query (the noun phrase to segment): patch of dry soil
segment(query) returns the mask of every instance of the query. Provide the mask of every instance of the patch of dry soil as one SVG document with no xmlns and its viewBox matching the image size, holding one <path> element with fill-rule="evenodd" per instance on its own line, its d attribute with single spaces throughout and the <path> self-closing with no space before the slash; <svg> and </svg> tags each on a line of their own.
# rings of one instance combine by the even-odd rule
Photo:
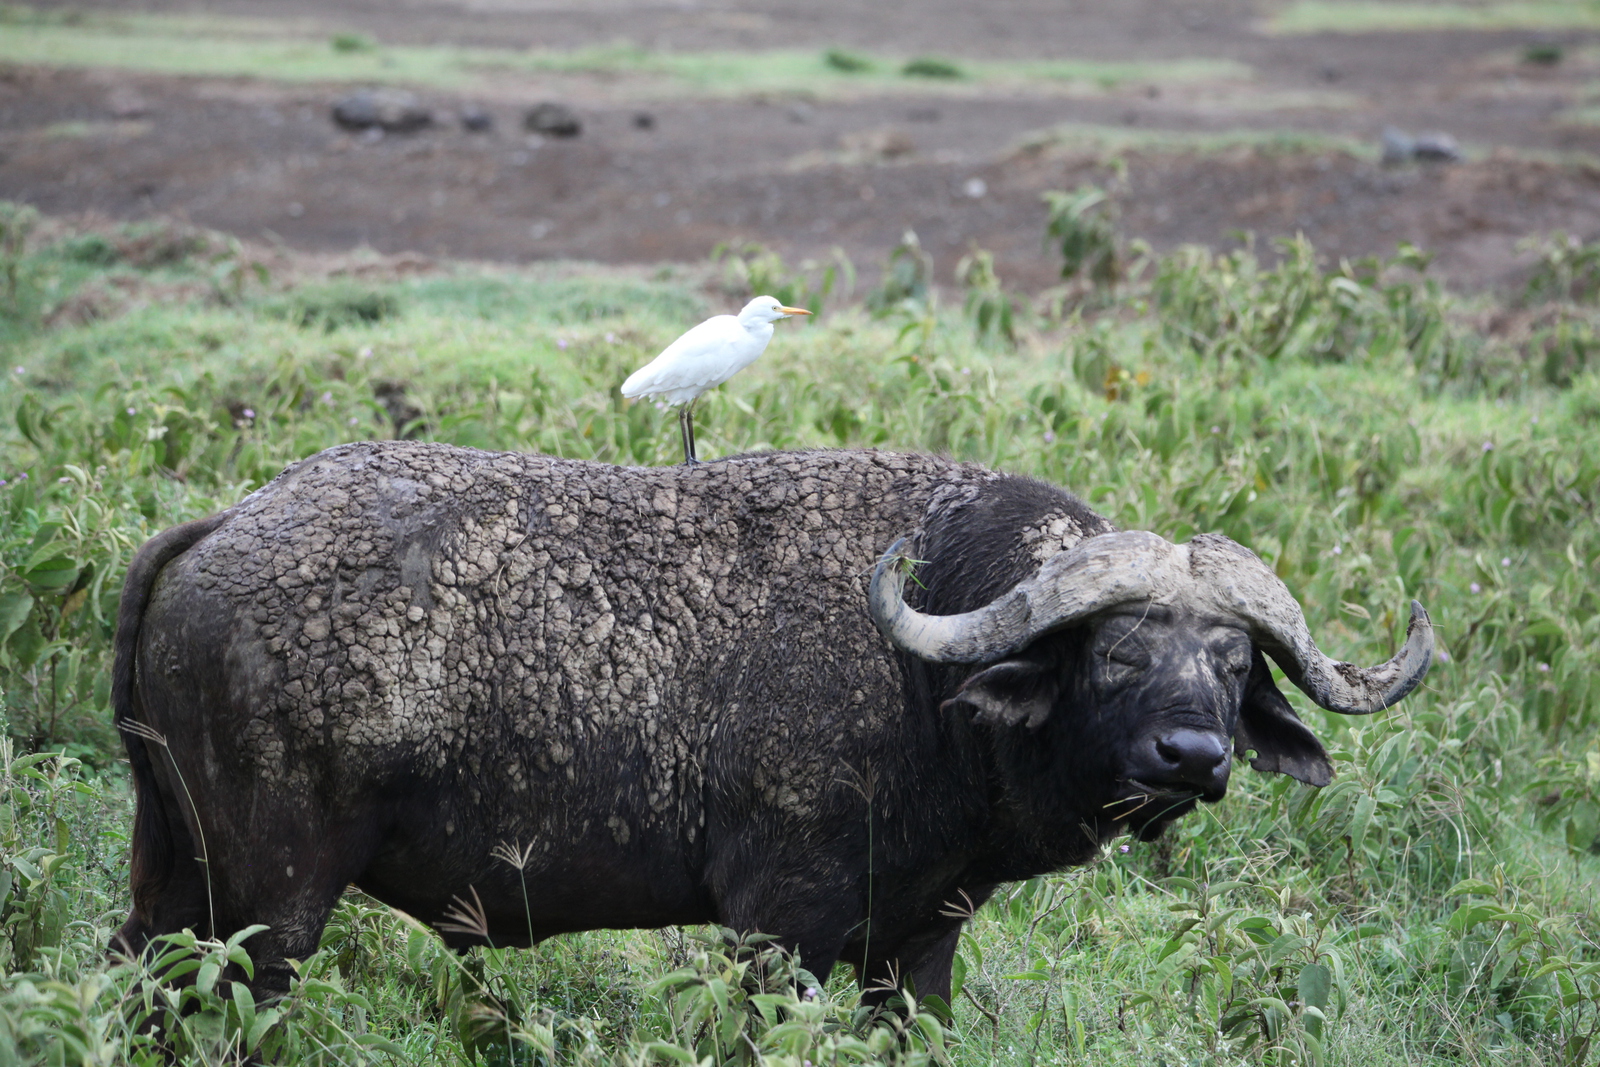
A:
<svg viewBox="0 0 1600 1067">
<path fill-rule="evenodd" d="M 306 250 L 372 249 L 513 262 L 565 257 L 620 263 L 701 260 L 720 242 L 754 240 L 799 259 L 841 249 L 869 273 L 908 227 L 918 231 L 947 281 L 955 260 L 974 245 L 993 250 L 1006 283 L 1035 289 L 1052 283 L 1055 267 L 1041 245 L 1044 190 L 1113 179 L 1102 148 L 1018 148 L 1057 124 L 1085 124 L 1134 136 L 1117 199 L 1125 232 L 1163 248 L 1190 240 L 1223 247 L 1246 229 L 1261 239 L 1302 231 L 1329 256 L 1385 254 L 1405 239 L 1436 253 L 1439 273 L 1466 289 L 1511 284 L 1523 266 L 1518 240 L 1540 230 L 1600 236 L 1600 129 L 1568 121 L 1596 71 L 1583 34 L 1563 37 L 1572 58 L 1552 70 L 1519 62 L 1526 35 L 1458 33 L 1277 38 L 1260 34 L 1253 6 L 1236 0 L 973 4 L 951 0 L 863 5 L 826 0 L 810 4 L 523 0 L 284 2 L 272 13 L 370 33 L 383 40 L 571 47 L 625 38 L 657 47 L 797 47 L 842 44 L 880 53 L 926 51 L 965 56 L 1124 59 L 1207 56 L 1242 60 L 1258 73 L 1248 82 L 1181 89 L 1140 84 L 1086 98 L 1014 93 L 933 98 L 911 93 L 841 102 L 802 98 L 666 101 L 631 95 L 628 83 L 559 83 L 585 123 L 575 140 L 530 138 L 520 127 L 521 110 L 550 91 L 539 79 L 498 89 L 490 99 L 424 93 L 443 121 L 417 134 L 370 139 L 336 129 L 328 108 L 346 88 L 14 67 L 0 73 L 0 195 L 56 213 L 91 211 L 122 219 L 161 214 Z M 1374 143 L 1384 125 L 1448 131 L 1468 146 L 1471 163 L 1392 170 L 1314 141 L 1321 136 Z M 496 117 L 492 133 L 466 133 L 452 116 L 474 103 Z M 1314 144 L 1295 150 L 1225 145 L 1282 132 Z M 256 6 L 229 0 L 207 10 L 261 16 Z M 150 0 L 142 10 L 182 8 Z"/>
</svg>

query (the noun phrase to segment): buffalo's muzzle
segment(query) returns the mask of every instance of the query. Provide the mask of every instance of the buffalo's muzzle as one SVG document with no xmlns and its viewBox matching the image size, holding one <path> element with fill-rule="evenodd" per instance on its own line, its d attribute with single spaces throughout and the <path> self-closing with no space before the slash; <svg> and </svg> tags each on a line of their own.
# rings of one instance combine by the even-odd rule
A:
<svg viewBox="0 0 1600 1067">
<path fill-rule="evenodd" d="M 1227 740 L 1214 732 L 1190 728 L 1173 728 L 1143 738 L 1136 744 L 1129 767 L 1129 777 L 1149 786 L 1172 791 L 1194 791 L 1207 800 L 1218 800 L 1225 792 L 1231 767 Z"/>
</svg>

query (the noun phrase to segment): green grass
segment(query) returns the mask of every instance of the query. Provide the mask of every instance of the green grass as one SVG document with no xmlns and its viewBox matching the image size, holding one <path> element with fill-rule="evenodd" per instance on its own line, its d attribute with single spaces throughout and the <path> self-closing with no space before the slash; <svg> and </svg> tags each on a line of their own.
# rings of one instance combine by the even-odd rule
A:
<svg viewBox="0 0 1600 1067">
<path fill-rule="evenodd" d="M 157 1021 L 179 1062 L 233 1064 L 254 1048 L 270 1063 L 683 1062 L 837 1063 L 1522 1065 L 1591 1063 L 1599 1023 L 1600 803 L 1600 323 L 1591 268 L 1600 249 L 1560 240 L 1544 244 L 1534 326 L 1513 338 L 1480 335 L 1485 307 L 1439 292 L 1412 251 L 1389 263 L 1327 267 L 1302 241 L 1274 260 L 1185 249 L 1144 265 L 1112 291 L 1070 290 L 1060 315 L 1016 301 L 1016 342 L 918 294 L 877 318 L 834 303 L 817 324 L 783 332 L 770 355 L 701 402 L 697 427 L 703 456 L 767 447 L 865 446 L 946 452 L 1070 486 L 1117 523 L 1178 539 L 1219 530 L 1262 553 L 1300 598 L 1321 645 L 1337 657 L 1372 663 L 1390 654 L 1410 596 L 1427 603 L 1446 654 L 1420 692 L 1386 714 L 1344 720 L 1294 701 L 1334 754 L 1339 778 L 1322 792 L 1238 769 L 1227 800 L 1188 819 L 1155 845 L 1116 841 L 1100 864 L 1008 888 L 978 913 L 962 943 L 953 1019 L 920 1011 L 900 1033 L 862 1018 L 845 974 L 815 1003 L 796 1001 L 780 959 L 756 998 L 723 945 L 677 931 L 598 932 L 562 937 L 533 950 L 450 955 L 429 931 L 359 896 L 342 903 L 288 1003 L 256 1006 L 213 981 L 232 946 L 181 940 L 170 949 L 197 977 L 174 1014 L 148 964 L 108 965 L 106 941 L 126 912 L 128 795 L 105 700 L 109 633 L 122 572 L 136 544 L 160 528 L 231 504 L 290 462 L 336 442 L 412 431 L 437 440 L 631 463 L 675 462 L 674 416 L 618 397 L 617 382 L 703 312 L 740 301 L 618 271 L 466 269 L 392 283 L 261 280 L 236 245 L 178 226 L 78 233 L 0 254 L 0 686 L 9 734 L 0 759 L 0 1062 L 164 1063 L 144 1019 Z M 193 298 L 138 302 L 79 325 L 45 326 L 53 311 L 92 295 L 188 286 Z M 376 394 L 398 382 L 414 414 L 399 428 Z M 5 210 L 0 237 L 26 229 L 25 216 Z M 783 269 L 761 258 L 766 285 Z"/>
<path fill-rule="evenodd" d="M 359 48 L 346 47 L 352 36 L 315 31 L 303 25 L 217 16 L 83 15 L 70 19 L 14 7 L 10 18 L 0 20 L 0 62 L 68 67 L 124 69 L 176 75 L 245 76 L 284 81 L 382 82 L 464 89 L 531 75 L 627 77 L 642 89 L 665 95 L 717 95 L 762 92 L 803 92 L 824 95 L 849 95 L 867 92 L 959 92 L 1020 86 L 1047 92 L 1091 92 L 1127 83 L 1177 83 L 1249 76 L 1249 69 L 1233 61 L 1195 58 L 1158 62 L 1074 60 L 1040 60 L 1004 63 L 961 60 L 959 80 L 901 76 L 901 61 L 888 57 L 850 57 L 868 63 L 866 69 L 840 67 L 836 53 L 792 50 L 664 53 L 623 44 L 565 51 L 386 45 L 364 41 Z"/>
<path fill-rule="evenodd" d="M 1114 153 L 1131 150 L 1168 151 L 1186 151 L 1209 154 L 1242 148 L 1288 153 L 1313 152 L 1338 152 L 1359 158 L 1376 159 L 1377 150 L 1368 142 L 1345 136 L 1293 130 L 1234 130 L 1215 132 L 1160 130 L 1121 125 L 1072 122 L 1060 124 L 1026 134 L 1016 142 L 1015 149 L 1022 151 L 1094 151 Z"/>
<path fill-rule="evenodd" d="M 1444 2 L 1392 2 L 1388 0 L 1295 0 L 1271 15 L 1266 25 L 1273 33 L 1294 34 L 1329 32 L 1358 33 L 1401 31 L 1480 30 L 1578 30 L 1600 28 L 1600 4 L 1590 0 L 1527 0 L 1523 2 L 1454 3 Z"/>
</svg>

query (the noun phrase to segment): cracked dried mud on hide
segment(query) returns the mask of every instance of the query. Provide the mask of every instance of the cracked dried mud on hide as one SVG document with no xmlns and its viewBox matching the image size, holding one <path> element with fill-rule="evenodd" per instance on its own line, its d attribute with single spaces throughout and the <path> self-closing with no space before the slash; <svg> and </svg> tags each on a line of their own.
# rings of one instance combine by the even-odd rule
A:
<svg viewBox="0 0 1600 1067">
<path fill-rule="evenodd" d="M 219 643 L 228 659 L 232 706 L 250 716 L 235 735 L 258 780 L 288 791 L 317 787 L 334 796 L 360 779 L 360 763 L 421 766 L 460 782 L 479 814 L 502 822 L 474 830 L 524 840 L 586 833 L 595 812 L 560 807 L 561 784 L 591 777 L 617 784 L 616 808 L 693 840 L 704 819 L 699 800 L 709 773 L 754 783 L 754 801 L 803 814 L 839 785 L 840 768 L 870 751 L 884 717 L 901 715 L 897 666 L 866 614 L 866 583 L 880 551 L 933 516 L 959 515 L 998 474 L 934 457 L 841 451 L 741 457 L 697 466 L 641 469 L 411 442 L 340 446 L 296 465 L 238 505 L 221 528 L 167 568 L 153 598 L 151 611 L 187 614 L 234 621 Z M 1085 534 L 1071 515 L 1038 515 L 1013 551 L 1037 563 Z M 622 845 L 641 830 L 614 816 L 594 828 Z M 170 654 L 153 645 L 144 650 L 146 664 Z M 758 767 L 729 768 L 727 752 Z"/>
</svg>

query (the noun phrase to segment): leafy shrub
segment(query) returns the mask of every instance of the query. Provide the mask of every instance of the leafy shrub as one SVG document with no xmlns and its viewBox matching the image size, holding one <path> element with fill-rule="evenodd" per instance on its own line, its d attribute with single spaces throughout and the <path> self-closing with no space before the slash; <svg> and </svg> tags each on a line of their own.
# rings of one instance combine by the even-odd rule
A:
<svg viewBox="0 0 1600 1067">
<path fill-rule="evenodd" d="M 863 73 L 871 71 L 875 68 L 874 62 L 866 56 L 836 48 L 830 48 L 824 54 L 824 62 L 829 68 L 846 73 Z"/>
<path fill-rule="evenodd" d="M 1593 303 L 1600 298 L 1600 242 L 1585 243 L 1573 236 L 1558 232 L 1541 240 L 1524 242 L 1521 248 L 1535 250 L 1538 260 L 1526 285 L 1524 297 L 1528 302 L 1561 301 Z"/>
<path fill-rule="evenodd" d="M 864 305 L 878 316 L 899 310 L 919 316 L 933 308 L 932 274 L 932 259 L 922 247 L 917 234 L 911 230 L 907 230 L 899 243 L 890 253 L 880 285 L 867 295 Z"/>
<path fill-rule="evenodd" d="M 237 243 L 214 235 L 187 224 L 162 219 L 150 222 L 129 224 L 123 227 L 114 242 L 120 259 L 146 270 L 178 266 L 195 257 L 210 255 Z"/>
<path fill-rule="evenodd" d="M 376 324 L 399 315 L 402 309 L 398 295 L 391 290 L 350 283 L 338 283 L 315 288 L 301 289 L 288 298 L 274 303 L 272 309 L 304 329 L 320 329 L 324 332 L 331 332 L 348 326 Z"/>
<path fill-rule="evenodd" d="M 957 263 L 956 275 L 967 291 L 963 309 L 980 343 L 1000 342 L 1014 346 L 1017 342 L 1015 301 L 1004 290 L 994 266 L 992 253 L 982 250 L 976 250 Z"/>
<path fill-rule="evenodd" d="M 772 295 L 786 306 L 803 307 L 819 317 L 837 288 L 842 296 L 853 289 L 855 277 L 853 265 L 842 250 L 835 249 L 831 261 L 804 260 L 795 268 L 790 268 L 778 253 L 757 243 L 748 243 L 742 246 L 719 245 L 713 250 L 712 260 L 722 265 L 722 289 L 738 299 L 747 300 L 757 295 Z"/>
<path fill-rule="evenodd" d="M 376 47 L 375 41 L 359 33 L 344 32 L 333 35 L 329 42 L 334 52 L 347 53 L 352 53 L 373 51 Z"/>
<path fill-rule="evenodd" d="M 117 263 L 122 257 L 120 250 L 105 234 L 92 232 L 70 238 L 62 242 L 58 250 L 63 259 L 90 266 L 107 267 Z"/>
<path fill-rule="evenodd" d="M 958 79 L 964 77 L 964 73 L 958 65 L 947 59 L 929 56 L 911 58 L 901 67 L 901 73 L 906 76 L 940 79 Z"/>
<path fill-rule="evenodd" d="M 1082 276 L 1097 290 L 1110 290 L 1121 279 L 1122 269 L 1118 237 L 1108 208 L 1109 202 L 1105 190 L 1085 184 L 1072 193 L 1049 191 L 1043 195 L 1049 211 L 1045 235 L 1046 245 L 1054 244 L 1062 258 L 1061 275 L 1065 280 Z"/>
<path fill-rule="evenodd" d="M 1318 361 L 1385 361 L 1394 354 L 1405 354 L 1418 369 L 1429 371 L 1440 381 L 1458 376 L 1463 369 L 1463 348 L 1446 321 L 1444 297 L 1436 284 L 1393 275 L 1426 270 L 1427 257 L 1406 246 L 1392 260 L 1343 264 L 1326 274 L 1317 264 L 1314 250 L 1303 237 L 1275 241 L 1281 257 L 1275 266 L 1263 266 L 1249 248 L 1218 255 L 1192 246 L 1160 260 L 1151 290 L 1170 340 L 1220 364 L 1233 359 L 1306 359 Z"/>
<path fill-rule="evenodd" d="M 16 314 L 18 310 L 18 299 L 28 238 L 37 223 L 38 213 L 31 207 L 10 202 L 0 202 L 0 281 L 3 281 L 7 314 Z"/>
<path fill-rule="evenodd" d="M 68 464 L 53 485 L 18 473 L 0 493 L 0 625 L 0 662 L 11 725 L 33 747 L 65 743 L 88 758 L 98 758 L 110 736 L 101 717 L 108 698 L 105 658 L 117 600 L 119 578 L 134 545 L 116 505 L 103 492 L 104 486 L 82 468 Z M 24 404 L 18 416 L 31 416 L 30 425 L 45 423 L 40 406 Z"/>
<path fill-rule="evenodd" d="M 1560 315 L 1555 322 L 1536 331 L 1528 342 L 1529 354 L 1538 360 L 1545 384 L 1558 388 L 1566 388 L 1592 367 L 1600 368 L 1600 336 L 1596 330 L 1596 324 L 1587 317 Z"/>
<path fill-rule="evenodd" d="M 1546 41 L 1536 41 L 1525 46 L 1522 53 L 1522 62 L 1540 66 L 1553 66 L 1559 64 L 1564 57 L 1564 48 L 1558 43 Z"/>
</svg>

